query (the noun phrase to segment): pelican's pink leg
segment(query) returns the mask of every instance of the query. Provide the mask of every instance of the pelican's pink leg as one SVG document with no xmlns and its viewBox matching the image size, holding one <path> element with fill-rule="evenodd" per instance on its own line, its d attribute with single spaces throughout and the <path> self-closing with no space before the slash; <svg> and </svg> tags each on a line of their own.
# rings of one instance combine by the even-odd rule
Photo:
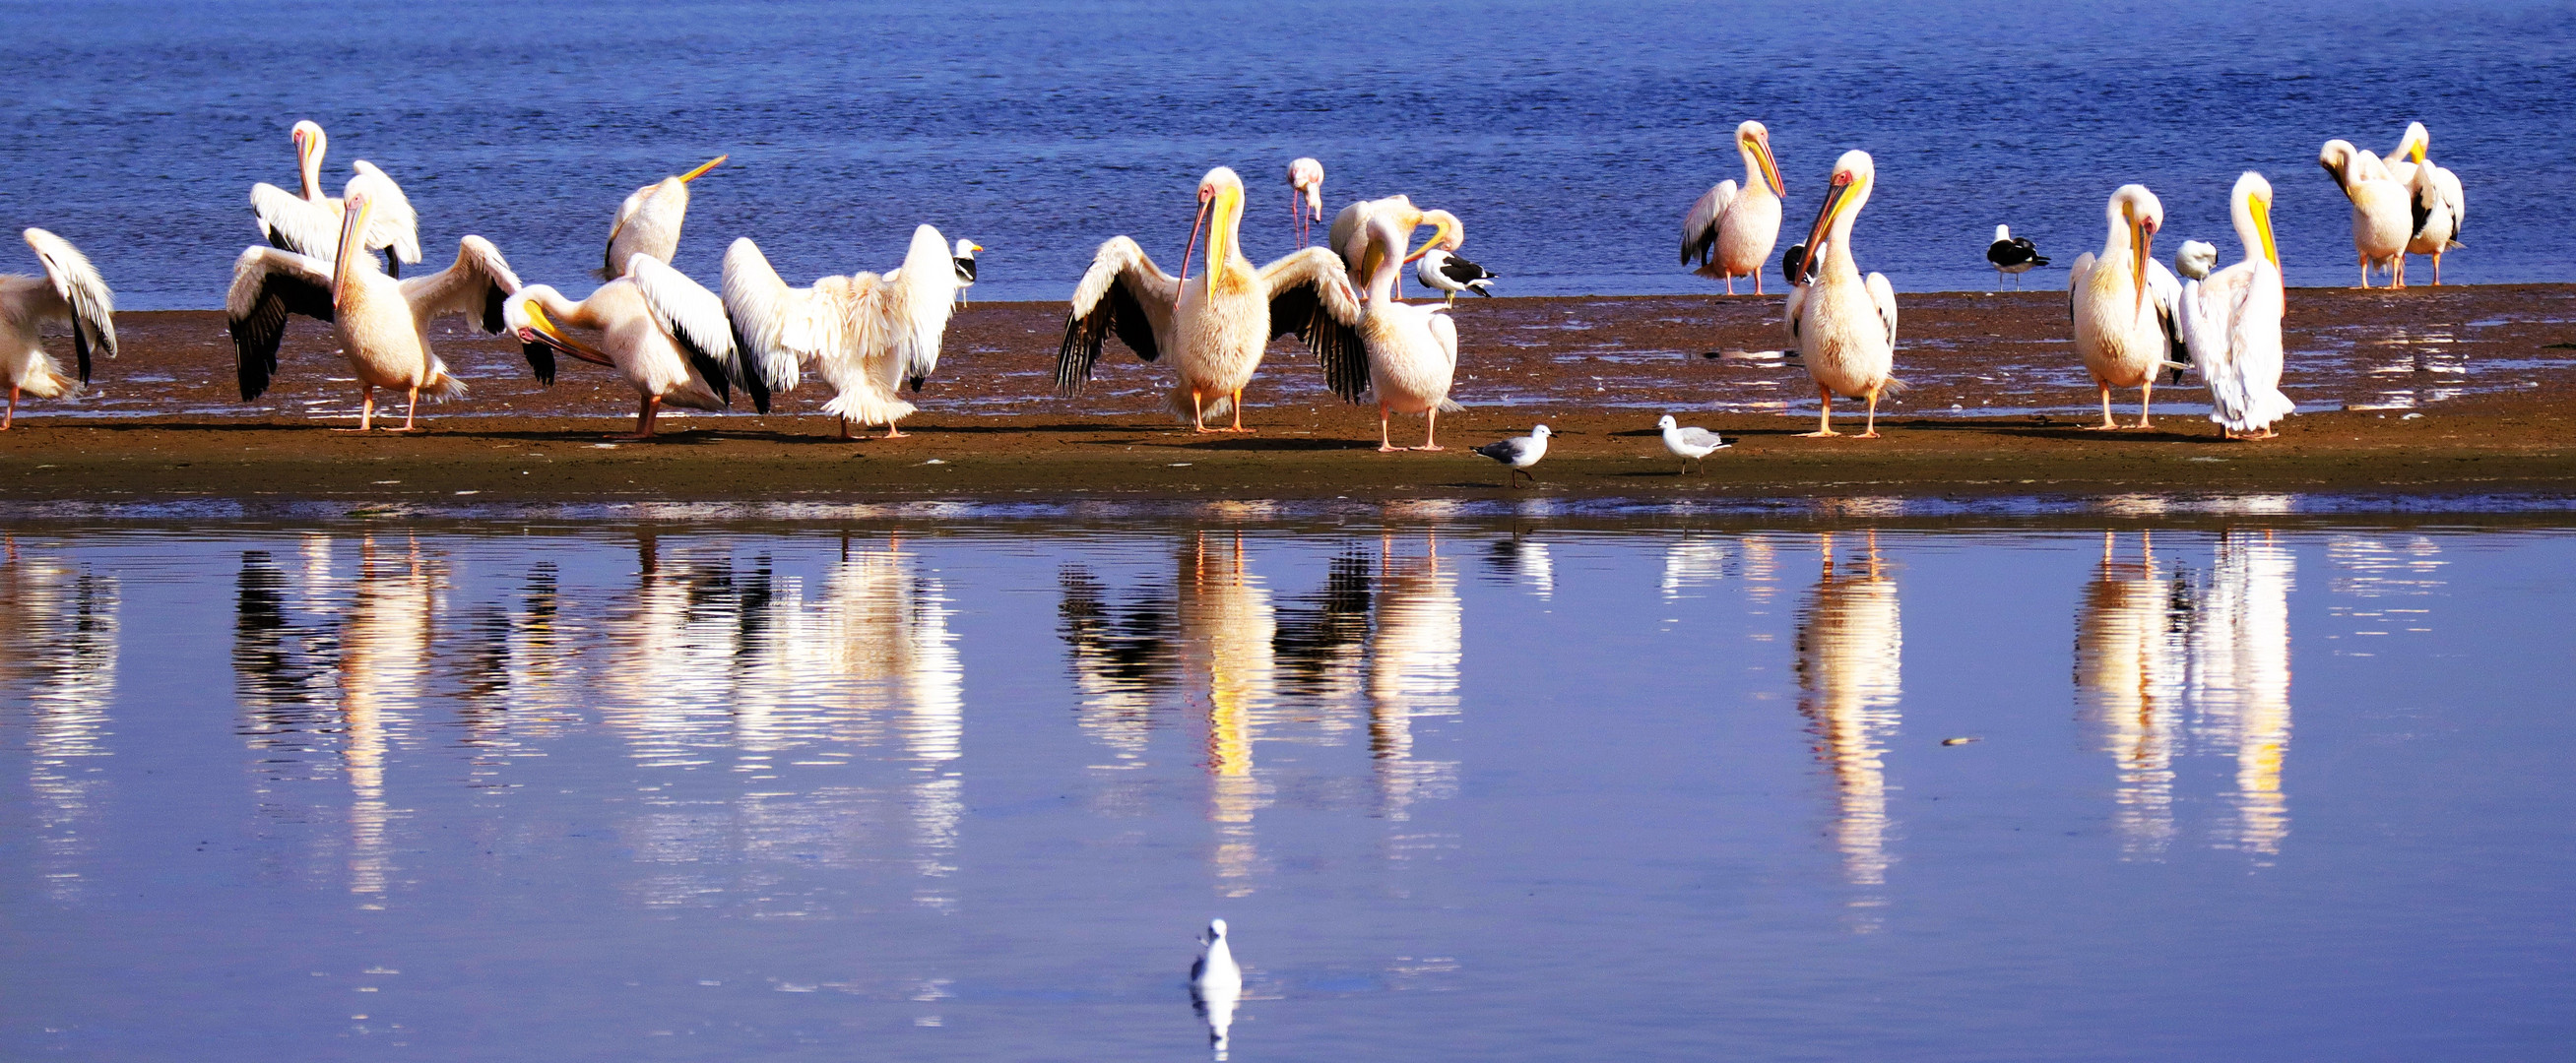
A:
<svg viewBox="0 0 2576 1063">
<path fill-rule="evenodd" d="M 19 386 L 13 385 L 10 390 L 8 407 L 5 415 L 0 415 L 0 431 L 8 430 L 14 424 L 14 413 L 20 397 L 21 390 Z"/>
<path fill-rule="evenodd" d="M 370 431 L 374 406 L 373 395 L 374 387 L 370 385 L 362 385 L 362 408 L 360 425 L 353 429 L 334 429 L 330 431 L 345 433 L 364 433 Z"/>
</svg>

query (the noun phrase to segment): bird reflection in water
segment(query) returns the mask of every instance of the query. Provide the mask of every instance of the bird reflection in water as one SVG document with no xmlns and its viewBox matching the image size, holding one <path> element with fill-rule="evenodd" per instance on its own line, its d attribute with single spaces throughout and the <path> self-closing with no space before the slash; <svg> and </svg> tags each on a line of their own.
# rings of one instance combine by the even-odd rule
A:
<svg viewBox="0 0 2576 1063">
<path fill-rule="evenodd" d="M 2281 779 L 2291 727 L 2289 594 L 2294 585 L 2295 558 L 2289 548 L 2274 541 L 2270 532 L 2228 531 L 2219 542 L 2206 596 L 2192 641 L 2194 651 L 2188 686 L 2201 715 L 2201 731 L 2234 751 L 2236 824 L 2223 843 L 2261 858 L 2277 855 L 2290 823 Z"/>
<path fill-rule="evenodd" d="M 1832 772 L 1838 791 L 1839 812 L 1835 832 L 1848 881 L 1861 891 L 1852 902 L 1853 908 L 1876 908 L 1886 904 L 1883 889 L 1891 860 L 1886 850 L 1890 824 L 1884 755 L 1886 741 L 1899 724 L 1902 643 L 1897 588 L 1882 561 L 1874 532 L 1869 532 L 1863 560 L 1837 564 L 1833 535 L 1821 536 L 1822 572 L 1799 617 L 1797 642 L 1801 711 L 1810 718 L 1818 756 Z M 1854 924 L 1863 931 L 1878 929 L 1873 917 Z"/>
<path fill-rule="evenodd" d="M 1436 534 L 1426 535 L 1421 556 L 1398 555 L 1392 535 L 1381 538 L 1379 581 L 1373 628 L 1368 646 L 1371 755 L 1381 817 L 1404 821 L 1417 799 L 1447 797 L 1455 791 L 1456 763 L 1415 759 L 1413 728 L 1416 719 L 1457 714 L 1463 637 L 1463 609 L 1455 579 L 1439 555 Z"/>
<path fill-rule="evenodd" d="M 1489 548 L 1489 561 L 1496 574 L 1505 582 L 1517 582 L 1542 601 L 1551 599 L 1555 586 L 1552 558 L 1547 544 L 1516 532 L 1510 537 L 1493 541 Z"/>
<path fill-rule="evenodd" d="M 110 753 L 107 709 L 116 691 L 119 626 L 119 587 L 116 579 L 77 565 L 22 552 L 13 537 L 0 546 L 0 720 L 27 719 L 29 789 L 34 797 L 35 870 L 48 897 L 58 903 L 79 902 L 85 893 L 80 863 L 95 830 L 106 783 L 103 760 Z"/>
<path fill-rule="evenodd" d="M 393 814 L 386 797 L 387 756 L 392 740 L 420 707 L 435 635 L 433 621 L 446 572 L 443 562 L 425 554 L 416 541 L 407 540 L 401 549 L 380 549 L 372 536 L 361 540 L 360 565 L 339 647 L 340 711 L 345 732 L 340 753 L 351 792 L 349 870 L 349 892 L 374 898 L 360 907 L 378 907 L 387 888 L 393 848 L 389 835 Z"/>
<path fill-rule="evenodd" d="M 2102 556 L 2094 579 L 2085 586 L 2078 612 L 2074 677 L 2088 718 L 2099 729 L 2102 748 L 2114 758 L 2117 774 L 2113 826 L 2127 856 L 2142 857 L 2164 852 L 2174 835 L 2173 800 L 2174 758 L 2192 604 L 2189 583 L 2179 571 L 2167 572 L 2156 563 L 2151 533 L 2141 534 L 2139 561 L 2117 561 L 2115 533 L 2104 532 Z"/>
<path fill-rule="evenodd" d="M 1253 817 L 1268 799 L 1253 769 L 1259 716 L 1273 698 L 1275 615 L 1265 586 L 1247 568 L 1242 536 L 1214 542 L 1199 534 L 1183 557 L 1177 611 L 1181 671 L 1193 688 L 1206 694 L 1206 764 L 1212 780 L 1208 818 L 1217 825 L 1216 872 L 1227 896 L 1248 896 L 1259 859 L 1254 839 Z"/>
</svg>

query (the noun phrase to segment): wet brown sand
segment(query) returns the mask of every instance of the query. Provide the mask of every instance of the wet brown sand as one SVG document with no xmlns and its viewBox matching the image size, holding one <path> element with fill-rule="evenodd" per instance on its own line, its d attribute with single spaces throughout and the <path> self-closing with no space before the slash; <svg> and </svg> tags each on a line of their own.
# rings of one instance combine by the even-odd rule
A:
<svg viewBox="0 0 2576 1063">
<path fill-rule="evenodd" d="M 2227 443 L 2193 405 L 2206 400 L 2194 381 L 2161 391 L 2154 431 L 2088 432 L 2093 396 L 2066 340 L 2063 293 L 1905 295 L 1898 360 L 1911 391 L 1881 412 L 1881 440 L 1795 438 L 1813 427 L 1814 395 L 1802 372 L 1701 357 L 1702 352 L 1779 346 L 1778 297 L 1499 298 L 1460 304 L 1462 412 L 1440 422 L 1448 453 L 1377 454 L 1375 413 L 1326 395 L 1311 357 L 1282 341 L 1249 392 L 1248 436 L 1194 436 L 1161 413 L 1161 372 L 1113 345 L 1091 387 L 1070 401 L 1050 394 L 1063 304 L 978 304 L 959 313 L 942 366 L 901 439 L 835 442 L 816 387 L 785 397 L 776 413 L 665 417 L 661 442 L 604 445 L 602 434 L 631 430 L 635 395 L 603 371 L 571 362 L 552 390 L 529 381 L 515 344 L 446 327 L 439 349 L 474 388 L 466 401 L 424 408 L 425 434 L 352 436 L 325 430 L 353 423 L 356 396 L 325 328 L 301 321 L 288 338 L 279 384 L 258 403 L 238 402 L 221 315 L 201 311 L 121 314 L 122 358 L 100 364 L 96 394 L 78 404 L 27 402 L 18 429 L 0 434 L 0 500 L 379 499 L 502 501 L 1506 497 L 1504 469 L 1466 450 L 1544 421 L 1556 432 L 1536 493 L 1633 499 L 2312 492 L 2438 496 L 2576 492 L 2576 285 L 2292 291 L 2285 388 L 2302 407 L 2276 441 Z M 1666 410 L 1739 440 L 1694 475 L 1678 475 L 1651 425 Z M 1420 419 L 1398 418 L 1397 443 L 1419 442 Z M 1857 431 L 1859 406 L 1843 402 L 1836 424 Z M 2135 418 L 2133 391 L 2119 396 L 2122 421 Z"/>
</svg>

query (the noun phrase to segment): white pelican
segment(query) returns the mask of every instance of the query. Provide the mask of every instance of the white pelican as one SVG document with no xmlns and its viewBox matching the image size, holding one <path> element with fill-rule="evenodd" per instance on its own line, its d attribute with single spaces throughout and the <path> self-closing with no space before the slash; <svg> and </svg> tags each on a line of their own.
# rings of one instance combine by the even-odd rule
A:
<svg viewBox="0 0 2576 1063">
<path fill-rule="evenodd" d="M 2180 287 L 2169 271 L 2150 257 L 2152 239 L 2164 221 L 2160 200 L 2144 186 L 2132 184 L 2117 188 L 2106 204 L 2108 231 L 2101 254 L 2085 253 L 2070 268 L 2070 310 L 2074 344 L 2100 394 L 2105 421 L 2096 430 L 2121 429 L 2110 413 L 2112 388 L 2141 387 L 2141 415 L 2133 428 L 2148 428 L 2152 388 L 2157 374 L 2182 355 L 2181 338 L 2171 319 Z"/>
<path fill-rule="evenodd" d="M 1371 275 L 1359 331 L 1365 350 L 1371 389 L 1375 392 L 1381 415 L 1381 453 L 1399 450 L 1389 440 L 1390 412 L 1421 413 L 1426 417 L 1426 442 L 1416 450 L 1441 451 L 1436 442 L 1436 413 L 1460 408 L 1448 399 L 1457 360 L 1457 334 L 1445 307 L 1404 304 L 1392 294 L 1408 238 L 1394 218 L 1381 213 L 1368 219 L 1369 250 L 1364 257 Z"/>
<path fill-rule="evenodd" d="M 366 160 L 356 160 L 342 198 L 327 197 L 320 181 L 328 139 L 317 122 L 299 121 L 292 129 L 300 174 L 300 195 L 263 182 L 253 185 L 250 202 L 263 236 L 272 246 L 327 261 L 338 250 L 344 198 L 364 191 L 376 204 L 377 215 L 362 243 L 367 252 L 389 248 L 387 267 L 398 278 L 400 264 L 422 262 L 415 212 L 399 187 L 385 172 Z"/>
<path fill-rule="evenodd" d="M 2034 245 L 2027 237 L 2013 237 L 2007 224 L 1997 224 L 1993 241 L 1987 250 L 1986 258 L 1998 273 L 1998 291 L 2003 275 L 2008 274 L 2014 275 L 2016 291 L 2021 287 L 2020 275 L 2034 268 L 2048 265 L 2051 260 L 2038 254 Z"/>
<path fill-rule="evenodd" d="M 1434 290 L 1446 293 L 1444 302 L 1453 303 L 1455 295 L 1461 291 L 1472 291 L 1481 296 L 1490 297 L 1491 282 L 1500 277 L 1478 264 L 1453 255 L 1447 251 L 1432 247 L 1425 250 L 1420 257 L 1416 269 L 1417 279 Z"/>
<path fill-rule="evenodd" d="M 1309 244 L 1312 223 L 1322 220 L 1322 187 L 1326 173 L 1321 162 L 1308 156 L 1291 161 L 1286 177 L 1292 191 L 1291 210 L 1294 229 L 1301 249 Z"/>
<path fill-rule="evenodd" d="M 729 405 L 731 380 L 742 376 L 761 413 L 767 413 L 769 393 L 757 377 L 742 373 L 722 299 L 682 273 L 647 254 L 638 253 L 618 278 L 601 286 L 577 303 L 547 284 L 528 285 L 502 304 L 503 323 L 520 339 L 539 382 L 551 386 L 555 376 L 554 351 L 617 370 L 641 395 L 636 432 L 615 439 L 651 439 L 660 406 L 716 411 Z M 599 346 L 569 336 L 565 328 L 600 332 Z"/>
<path fill-rule="evenodd" d="M 1419 249 L 1405 256 L 1402 262 L 1410 264 L 1434 249 L 1456 252 L 1464 246 L 1463 222 L 1446 210 L 1423 211 L 1413 205 L 1407 196 L 1397 195 L 1377 200 L 1353 202 L 1338 213 L 1328 231 L 1328 244 L 1349 271 L 1349 280 L 1354 289 L 1364 289 L 1370 278 L 1362 267 L 1370 240 L 1367 231 L 1367 220 L 1380 213 L 1388 213 L 1408 240 L 1420 225 L 1433 225 L 1435 234 Z M 1402 284 L 1400 275 L 1394 293 L 1401 298 Z"/>
<path fill-rule="evenodd" d="M 1240 968 L 1232 956 L 1227 939 L 1227 923 L 1222 919 L 1212 919 L 1201 942 L 1205 950 L 1192 964 L 1189 984 L 1195 1008 L 1208 1026 L 1214 1059 L 1227 1060 L 1230 1024 L 1242 993 L 1243 980 Z"/>
<path fill-rule="evenodd" d="M 936 367 L 944 333 L 955 304 L 958 273 L 950 244 L 930 224 L 917 225 L 902 266 L 885 274 L 862 273 L 822 278 L 806 289 L 787 286 L 751 239 L 736 239 L 724 258 L 722 289 L 736 332 L 769 388 L 784 392 L 798 383 L 800 363 L 812 362 L 836 394 L 822 409 L 839 420 L 841 439 L 851 439 L 850 425 L 885 425 L 887 438 L 901 438 L 896 422 L 916 409 L 897 395 L 907 382 L 916 394 Z"/>
<path fill-rule="evenodd" d="M 1765 128 L 1760 122 L 1747 120 L 1736 129 L 1735 143 L 1747 171 L 1741 189 L 1732 179 L 1719 182 L 1693 205 L 1683 224 L 1680 261 L 1687 266 L 1696 255 L 1702 263 L 1697 274 L 1726 281 L 1728 295 L 1735 295 L 1732 284 L 1736 277 L 1753 276 L 1757 295 L 1762 295 L 1762 274 L 1778 235 L 1782 214 L 1781 198 L 1785 193 Z"/>
<path fill-rule="evenodd" d="M 975 284 L 977 267 L 975 253 L 986 249 L 967 238 L 959 238 L 955 243 L 952 256 L 958 286 L 957 301 L 960 307 L 967 305 L 966 289 Z"/>
<path fill-rule="evenodd" d="M 93 349 L 113 358 L 116 353 L 112 292 L 90 263 L 74 246 L 42 228 L 27 228 L 22 236 L 44 265 L 46 276 L 0 275 L 0 346 L 0 379 L 9 389 L 8 411 L 0 417 L 0 431 L 10 428 L 22 391 L 44 399 L 79 394 L 91 378 Z M 71 325 L 78 380 L 67 379 L 42 344 L 40 330 L 45 321 L 60 319 Z"/>
<path fill-rule="evenodd" d="M 273 248 L 251 246 L 239 257 L 227 299 L 228 326 L 236 346 L 238 379 L 245 402 L 263 394 L 277 368 L 277 352 L 290 312 L 330 322 L 362 390 L 361 423 L 353 432 L 370 431 L 378 387 L 401 387 L 409 393 L 403 431 L 413 431 L 417 402 L 424 391 L 437 401 L 464 395 L 465 387 L 431 351 L 427 334 L 430 321 L 446 312 L 476 315 L 485 332 L 503 332 L 502 302 L 521 286 L 495 247 L 479 236 L 463 237 L 455 264 L 437 273 L 397 280 L 388 276 L 357 248 L 375 207 L 372 198 L 363 193 L 348 197 L 340 244 L 333 259 L 321 259 Z"/>
<path fill-rule="evenodd" d="M 1177 378 L 1167 400 L 1174 415 L 1187 418 L 1197 432 L 1208 432 L 1206 418 L 1233 412 L 1231 431 L 1243 433 L 1241 397 L 1271 338 L 1293 332 L 1321 360 L 1328 388 L 1354 402 L 1367 386 L 1367 358 L 1357 331 L 1363 308 L 1332 251 L 1304 248 L 1257 270 L 1238 247 L 1244 192 L 1240 178 L 1228 167 L 1210 171 L 1198 186 L 1199 209 L 1178 279 L 1163 273 L 1131 238 L 1118 235 L 1103 244 L 1073 296 L 1055 370 L 1059 394 L 1071 397 L 1089 377 L 1110 331 L 1146 362 L 1170 353 Z M 1202 286 L 1188 284 L 1188 264 L 1203 224 L 1207 233 L 1209 270 Z"/>
<path fill-rule="evenodd" d="M 603 281 L 618 278 L 634 254 L 642 253 L 667 264 L 676 253 L 690 198 L 688 184 L 728 159 L 730 154 L 721 155 L 681 175 L 670 176 L 632 192 L 621 204 L 606 245 L 602 267 L 594 273 Z"/>
<path fill-rule="evenodd" d="M 2409 253 L 2432 257 L 2435 286 L 2439 286 L 2441 258 L 2447 251 L 2464 246 L 2456 239 L 2465 220 L 2464 189 L 2455 173 L 2425 159 L 2430 137 L 2422 122 L 2414 122 L 2409 125 L 2397 149 L 2384 160 L 2395 179 L 2408 188 L 2413 226 L 2405 250 Z M 2403 286 L 2404 266 L 2402 255 L 2397 273 L 2399 286 Z"/>
<path fill-rule="evenodd" d="M 2274 192 L 2266 179 L 2251 170 L 2241 176 L 2231 192 L 2231 215 L 2246 258 L 2204 279 L 2184 282 L 2175 316 L 2193 361 L 2210 388 L 2213 407 L 2210 417 L 2229 438 L 2272 438 L 2274 422 L 2293 411 L 2293 403 L 2277 389 L 2284 358 L 2281 330 L 2285 296 L 2269 215 Z"/>
<path fill-rule="evenodd" d="M 1719 434 L 1702 428 L 1680 426 L 1674 416 L 1667 414 L 1659 417 L 1658 426 L 1662 440 L 1668 451 L 1684 462 L 1682 471 L 1699 462 L 1717 449 L 1723 449 L 1733 445 L 1724 441 Z"/>
<path fill-rule="evenodd" d="M 1832 172 L 1830 187 L 1806 242 L 1802 273 L 1807 283 L 1790 294 L 1793 340 L 1820 394 L 1820 429 L 1808 437 L 1838 436 L 1829 423 L 1834 395 L 1867 399 L 1869 411 L 1865 431 L 1857 438 L 1875 438 L 1875 406 L 1882 392 L 1904 386 L 1891 377 L 1898 314 L 1892 287 L 1883 274 L 1872 272 L 1863 280 L 1850 245 L 1856 217 L 1871 195 L 1875 179 L 1874 159 L 1865 151 L 1853 150 L 1842 155 Z"/>
<path fill-rule="evenodd" d="M 2174 271 L 2186 280 L 2206 280 L 2216 267 L 2218 249 L 2210 243 L 2196 240 L 2185 240 L 2177 252 L 2174 262 Z"/>
<path fill-rule="evenodd" d="M 1508 483 L 1516 487 L 1520 476 L 1527 475 L 1535 484 L 1535 475 L 1526 471 L 1543 459 L 1548 449 L 1548 440 L 1552 433 L 1546 424 L 1538 424 L 1528 436 L 1510 438 L 1475 448 L 1473 452 L 1504 464 L 1509 468 Z"/>
<path fill-rule="evenodd" d="M 2353 237 L 2361 268 L 2361 287 L 2367 288 L 2371 268 L 2376 265 L 2389 271 L 2392 286 L 2402 286 L 2400 270 L 2411 226 L 2407 189 L 2392 178 L 2381 159 L 2360 150 L 2347 141 L 2338 139 L 2325 142 L 2318 159 L 2321 166 L 2333 175 L 2351 203 Z"/>
</svg>

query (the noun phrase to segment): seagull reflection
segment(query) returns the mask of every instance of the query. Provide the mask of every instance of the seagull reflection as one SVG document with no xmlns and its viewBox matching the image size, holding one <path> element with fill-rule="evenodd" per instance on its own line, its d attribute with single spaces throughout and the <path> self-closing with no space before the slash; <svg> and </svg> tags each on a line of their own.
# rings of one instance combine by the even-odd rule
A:
<svg viewBox="0 0 2576 1063">
<path fill-rule="evenodd" d="M 0 717 L 1 721 L 27 715 L 29 788 L 34 796 L 35 869 L 48 895 L 59 904 L 80 900 L 84 892 L 79 861 L 96 826 L 105 778 L 99 759 L 108 756 L 108 707 L 116 692 L 119 631 L 119 587 L 116 578 L 48 558 L 23 556 L 11 538 L 0 561 L 0 648 Z"/>
<path fill-rule="evenodd" d="M 1190 986 L 1194 1008 L 1208 1029 L 1213 1059 L 1221 1061 L 1228 1059 L 1231 1024 L 1241 996 L 1243 980 L 1239 966 L 1232 956 L 1227 937 L 1227 923 L 1222 919 L 1213 919 L 1201 941 L 1204 948 L 1201 956 L 1194 961 L 1190 974 Z"/>
<path fill-rule="evenodd" d="M 1864 564 L 1837 566 L 1832 535 L 1821 536 L 1822 571 L 1799 619 L 1797 642 L 1801 705 L 1818 739 L 1817 753 L 1832 771 L 1840 795 L 1836 838 L 1850 883 L 1865 890 L 1853 907 L 1876 907 L 1886 903 L 1876 890 L 1884 886 L 1891 859 L 1885 852 L 1889 823 L 1884 764 L 1885 740 L 1899 724 L 1901 629 L 1896 584 L 1886 574 L 1871 531 Z"/>
<path fill-rule="evenodd" d="M 1686 538 L 1671 542 L 1666 548 L 1660 590 L 1663 600 L 1669 602 L 1681 597 L 1684 592 L 1726 579 L 1734 560 L 1725 540 Z"/>
<path fill-rule="evenodd" d="M 2178 572 L 2168 579 L 2156 563 L 2150 535 L 2141 534 L 2141 559 L 2133 564 L 2116 561 L 2116 536 L 2106 531 L 2097 575 L 2084 589 L 2077 620 L 2074 679 L 2101 734 L 2102 748 L 2114 758 L 2118 775 L 2113 823 L 2125 851 L 2134 856 L 2163 852 L 2174 833 L 2173 790 L 2177 713 L 2191 612 L 2190 588 Z"/>
<path fill-rule="evenodd" d="M 1552 560 L 1547 544 L 1516 534 L 1511 538 L 1494 540 L 1489 546 L 1489 561 L 1495 571 L 1506 580 L 1516 580 L 1541 600 L 1551 600 L 1555 584 Z"/>
<path fill-rule="evenodd" d="M 2288 595 L 2293 586 L 2294 555 L 2265 532 L 2258 538 L 2232 529 L 2219 542 L 2208 594 L 2194 636 L 2194 652 L 2189 684 L 2207 734 L 2234 750 L 2237 763 L 2234 798 L 2238 821 L 2231 843 L 2240 850 L 2266 856 L 2277 854 L 2288 831 L 2288 814 L 2281 779 L 2291 725 Z"/>
<path fill-rule="evenodd" d="M 1455 788 L 1456 763 L 1415 760 L 1412 729 L 1416 718 L 1457 714 L 1463 639 L 1463 609 L 1453 576 L 1438 556 L 1436 537 L 1427 537 L 1423 556 L 1395 555 L 1391 536 L 1381 540 L 1381 574 L 1374 628 L 1368 647 L 1371 752 L 1382 817 L 1403 821 L 1416 799 L 1444 797 Z"/>
</svg>

